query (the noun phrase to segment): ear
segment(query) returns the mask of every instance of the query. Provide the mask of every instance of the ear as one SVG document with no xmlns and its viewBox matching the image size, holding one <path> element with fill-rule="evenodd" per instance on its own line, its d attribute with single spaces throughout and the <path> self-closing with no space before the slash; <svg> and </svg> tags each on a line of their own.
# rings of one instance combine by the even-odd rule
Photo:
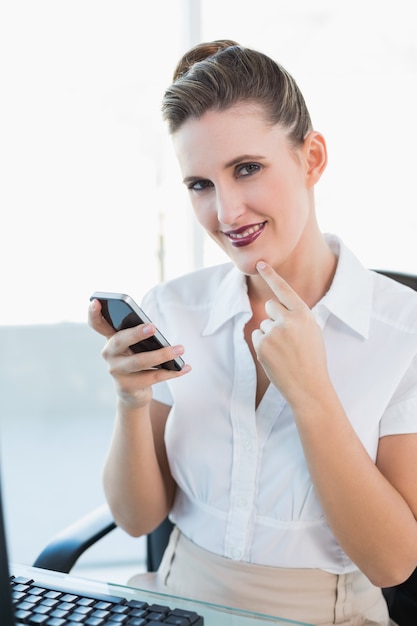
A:
<svg viewBox="0 0 417 626">
<path fill-rule="evenodd" d="M 327 149 L 324 137 L 318 131 L 311 131 L 305 139 L 302 149 L 306 165 L 306 169 L 307 183 L 309 187 L 313 187 L 320 179 L 327 165 Z"/>
</svg>

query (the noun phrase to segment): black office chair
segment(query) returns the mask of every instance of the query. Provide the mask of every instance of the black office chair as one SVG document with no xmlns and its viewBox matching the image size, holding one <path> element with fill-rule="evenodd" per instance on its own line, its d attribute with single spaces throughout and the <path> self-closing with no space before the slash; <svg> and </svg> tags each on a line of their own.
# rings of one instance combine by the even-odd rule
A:
<svg viewBox="0 0 417 626">
<path fill-rule="evenodd" d="M 37 567 L 65 573 L 69 573 L 78 559 L 86 550 L 116 527 L 108 507 L 103 505 L 54 537 L 37 558 L 33 565 Z M 391 618 L 400 626 L 417 626 L 417 568 L 412 575 L 404 583 L 383 590 Z M 152 572 L 158 569 L 172 529 L 172 523 L 167 519 L 146 537 L 147 555 L 147 571 Z M 417 291 L 417 275 L 385 270 L 375 270 L 413 289 Z"/>
<path fill-rule="evenodd" d="M 106 504 L 99 507 L 63 530 L 53 538 L 37 557 L 32 566 L 64 573 L 69 573 L 75 564 L 85 551 L 117 527 Z M 167 517 L 157 528 L 146 536 L 146 564 L 148 572 L 155 572 L 158 568 L 169 539 L 173 525 Z"/>
</svg>

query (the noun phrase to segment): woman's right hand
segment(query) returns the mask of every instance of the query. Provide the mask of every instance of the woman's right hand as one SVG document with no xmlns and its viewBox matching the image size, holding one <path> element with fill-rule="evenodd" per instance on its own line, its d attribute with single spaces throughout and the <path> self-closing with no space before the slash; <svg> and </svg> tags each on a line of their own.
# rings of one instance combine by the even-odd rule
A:
<svg viewBox="0 0 417 626">
<path fill-rule="evenodd" d="M 152 398 L 152 385 L 158 382 L 182 376 L 190 371 L 190 366 L 186 364 L 180 372 L 157 368 L 161 364 L 183 354 L 185 349 L 181 345 L 171 346 L 152 351 L 134 352 L 128 347 L 151 336 L 156 332 L 156 327 L 152 324 L 143 324 L 116 332 L 101 315 L 101 305 L 98 300 L 94 300 L 90 303 L 88 315 L 88 323 L 94 330 L 105 337 L 107 341 L 102 351 L 102 355 L 107 363 L 109 371 L 113 378 L 121 402 L 129 409 L 140 408 L 148 406 Z"/>
</svg>

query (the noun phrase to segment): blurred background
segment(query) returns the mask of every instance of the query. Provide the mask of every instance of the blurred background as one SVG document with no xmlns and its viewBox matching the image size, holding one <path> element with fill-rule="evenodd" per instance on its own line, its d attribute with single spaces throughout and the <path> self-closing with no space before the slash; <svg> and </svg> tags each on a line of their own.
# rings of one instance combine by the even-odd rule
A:
<svg viewBox="0 0 417 626">
<path fill-rule="evenodd" d="M 102 340 L 86 327 L 87 300 L 94 290 L 127 292 L 139 301 L 151 285 L 201 266 L 225 260 L 195 224 L 165 127 L 160 118 L 160 101 L 178 59 L 190 45 L 210 39 L 230 38 L 270 54 L 293 74 L 304 93 L 316 129 L 326 135 L 330 164 L 316 191 L 318 214 L 323 231 L 337 232 L 368 267 L 417 272 L 415 177 L 417 134 L 417 25 L 414 0 L 257 0 L 154 0 L 149 4 L 136 0 L 10 0 L 0 4 L 0 131 L 1 219 L 0 242 L 1 291 L 0 302 L 0 402 L 2 473 L 12 560 L 30 564 L 52 534 L 102 502 L 101 470 L 112 428 L 114 408 L 113 386 L 100 355 Z M 84 557 L 76 569 L 84 575 L 122 581 L 143 566 L 143 543 L 117 531 Z"/>
</svg>

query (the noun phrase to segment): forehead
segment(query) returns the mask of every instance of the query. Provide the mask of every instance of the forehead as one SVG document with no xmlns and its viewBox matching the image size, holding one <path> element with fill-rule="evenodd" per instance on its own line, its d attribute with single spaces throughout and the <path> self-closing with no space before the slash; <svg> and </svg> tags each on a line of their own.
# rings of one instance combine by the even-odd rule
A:
<svg viewBox="0 0 417 626">
<path fill-rule="evenodd" d="M 199 169 L 210 164 L 219 164 L 229 162 L 240 154 L 256 154 L 265 153 L 265 158 L 279 148 L 290 148 L 286 133 L 280 125 L 271 125 L 260 106 L 252 103 L 241 103 L 225 110 L 209 110 L 200 119 L 192 118 L 186 121 L 173 135 L 174 146 L 180 166 L 184 174 L 191 174 L 190 169 Z"/>
</svg>

